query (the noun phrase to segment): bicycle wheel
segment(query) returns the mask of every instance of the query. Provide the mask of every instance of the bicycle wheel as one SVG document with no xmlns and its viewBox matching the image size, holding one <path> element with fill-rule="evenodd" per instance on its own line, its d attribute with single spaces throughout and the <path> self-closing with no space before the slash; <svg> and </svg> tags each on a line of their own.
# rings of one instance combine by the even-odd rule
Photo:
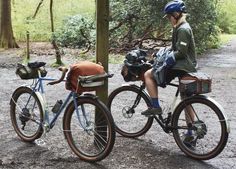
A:
<svg viewBox="0 0 236 169">
<path fill-rule="evenodd" d="M 140 91 L 139 87 L 135 86 L 123 86 L 119 88 L 118 88 L 112 92 L 109 96 L 108 101 L 108 107 L 110 110 L 114 119 L 116 130 L 118 133 L 125 137 L 133 138 L 138 137 L 144 134 L 149 130 L 152 125 L 153 121 L 153 117 L 148 118 L 142 115 L 141 116 L 141 112 L 145 110 L 149 107 L 150 107 L 150 100 L 147 95 L 143 92 L 140 92 Z"/>
<path fill-rule="evenodd" d="M 189 98 L 182 102 L 178 106 L 175 111 L 173 115 L 173 124 L 172 122 L 173 127 L 178 129 L 173 131 L 174 138 L 177 144 L 182 151 L 189 156 L 195 159 L 202 160 L 207 160 L 213 158 L 219 154 L 224 148 L 227 142 L 228 136 L 227 121 L 224 117 L 223 113 L 222 113 L 220 108 L 210 99 L 204 96 L 196 96 Z"/>
<path fill-rule="evenodd" d="M 10 103 L 10 115 L 13 127 L 18 136 L 24 141 L 29 142 L 31 142 L 38 138 L 42 135 L 43 131 L 41 124 L 43 120 L 43 113 L 41 104 L 38 98 L 35 93 L 30 88 L 26 87 L 20 87 L 15 90 L 15 91 L 12 96 Z"/>
<path fill-rule="evenodd" d="M 103 102 L 97 99 L 85 97 L 79 97 L 77 104 L 78 112 L 76 110 L 73 102 L 70 103 L 65 112 L 63 123 L 63 128 L 66 139 L 70 147 L 75 154 L 81 159 L 90 162 L 100 161 L 101 160 L 108 156 L 112 149 L 114 145 L 115 139 L 115 132 L 113 119 L 109 111 Z"/>
</svg>

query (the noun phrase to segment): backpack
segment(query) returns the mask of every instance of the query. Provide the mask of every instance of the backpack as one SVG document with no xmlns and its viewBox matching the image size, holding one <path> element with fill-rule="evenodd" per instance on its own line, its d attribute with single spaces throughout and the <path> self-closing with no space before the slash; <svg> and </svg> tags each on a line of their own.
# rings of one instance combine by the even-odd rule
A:
<svg viewBox="0 0 236 169">
<path fill-rule="evenodd" d="M 94 91 L 104 84 L 104 79 L 103 77 L 106 73 L 103 66 L 99 64 L 94 63 L 89 61 L 83 61 L 79 62 L 70 66 L 70 69 L 67 75 L 66 80 L 66 89 L 69 90 L 76 92 L 79 94 L 86 91 Z M 96 79 L 94 82 L 92 79 Z M 86 79 L 90 79 L 92 80 L 88 80 Z M 92 78 L 95 77 L 97 78 Z"/>
</svg>

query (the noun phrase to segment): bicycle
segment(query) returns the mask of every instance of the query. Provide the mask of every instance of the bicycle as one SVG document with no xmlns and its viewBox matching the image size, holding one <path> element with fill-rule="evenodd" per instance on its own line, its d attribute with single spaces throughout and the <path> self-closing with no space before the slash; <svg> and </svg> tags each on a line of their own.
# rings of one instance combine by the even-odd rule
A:
<svg viewBox="0 0 236 169">
<path fill-rule="evenodd" d="M 98 97 L 92 94 L 88 94 L 78 95 L 76 92 L 70 91 L 63 104 L 61 100 L 56 103 L 51 112 L 50 111 L 46 101 L 44 86 L 44 82 L 48 82 L 48 85 L 54 85 L 63 82 L 68 69 L 64 67 L 58 69 L 63 72 L 59 80 L 45 76 L 46 73 L 41 71 L 46 63 L 42 62 L 36 62 L 32 63 L 29 63 L 27 69 L 29 68 L 32 71 L 37 73 L 31 77 L 23 76 L 23 79 L 33 79 L 33 83 L 30 85 L 21 86 L 16 89 L 12 95 L 10 103 L 10 115 L 13 127 L 18 136 L 25 142 L 31 142 L 40 141 L 39 139 L 52 129 L 59 116 L 65 108 L 63 119 L 63 126 L 62 126 L 64 135 L 72 151 L 82 160 L 90 162 L 95 162 L 104 159 L 112 150 L 115 140 L 115 132 L 113 119 L 110 112 L 103 102 L 100 101 Z M 82 80 L 90 84 L 92 80 L 96 80 L 96 77 L 92 76 Z M 105 78 L 113 77 L 110 74 L 106 74 L 102 77 Z"/>
<path fill-rule="evenodd" d="M 147 109 L 152 104 L 149 96 L 145 90 L 145 84 L 144 82 L 139 86 L 132 84 L 127 84 L 116 89 L 109 95 L 108 106 L 113 116 L 116 130 L 119 134 L 125 137 L 132 138 L 138 137 L 146 133 L 151 128 L 154 118 L 157 122 L 166 133 L 173 133 L 173 136 L 178 146 L 185 154 L 194 159 L 201 160 L 207 160 L 215 157 L 223 150 L 227 142 L 229 132 L 230 132 L 228 121 L 221 106 L 211 98 L 204 95 L 193 95 L 184 99 L 178 104 L 175 107 L 179 93 L 179 85 L 171 83 L 169 85 L 177 88 L 176 94 L 170 107 L 166 110 L 168 115 L 165 119 L 162 115 L 147 117 L 141 115 L 141 112 Z M 191 142 L 191 147 L 184 142 L 186 131 L 192 130 L 194 138 Z M 190 107 L 194 112 L 194 117 L 185 110 Z M 186 122 L 190 120 L 192 122 Z"/>
</svg>

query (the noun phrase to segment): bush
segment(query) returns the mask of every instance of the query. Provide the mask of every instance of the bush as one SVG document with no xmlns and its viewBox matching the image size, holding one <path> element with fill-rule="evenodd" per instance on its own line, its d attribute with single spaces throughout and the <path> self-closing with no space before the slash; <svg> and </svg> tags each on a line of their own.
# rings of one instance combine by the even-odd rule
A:
<svg viewBox="0 0 236 169">
<path fill-rule="evenodd" d="M 166 19 L 163 19 L 163 10 L 165 5 L 169 0 L 156 1 L 150 0 L 143 1 L 139 0 L 122 0 L 118 1 L 114 0 L 111 0 L 111 29 L 114 29 L 110 36 L 110 40 L 112 47 L 116 48 L 118 47 L 124 49 L 130 47 L 135 47 L 131 45 L 137 45 L 136 41 L 144 38 L 157 39 L 166 39 L 171 37 L 171 31 L 170 25 Z M 189 15 L 188 20 L 192 27 L 195 37 L 196 44 L 198 52 L 201 52 L 212 46 L 217 46 L 218 42 L 218 36 L 219 30 L 217 25 L 217 21 L 216 0 L 194 0 L 194 4 L 192 0 L 185 0 L 185 1 Z"/>
<path fill-rule="evenodd" d="M 196 0 L 194 4 L 191 0 L 186 0 L 186 5 L 188 10 L 189 16 L 188 20 L 191 25 L 193 32 L 195 36 L 195 40 L 198 53 L 200 53 L 206 50 L 206 49 L 214 47 L 214 48 L 218 46 L 219 42 L 218 36 L 219 32 L 218 26 L 217 23 L 217 16 L 218 18 L 217 11 L 217 5 L 216 0 Z"/>
<path fill-rule="evenodd" d="M 63 47 L 82 48 L 86 47 L 89 45 L 93 45 L 94 47 L 95 41 L 95 29 L 94 22 L 92 19 L 79 15 L 74 15 L 76 16 L 69 17 L 63 21 L 63 26 L 55 32 L 54 37 L 58 44 Z"/>
</svg>

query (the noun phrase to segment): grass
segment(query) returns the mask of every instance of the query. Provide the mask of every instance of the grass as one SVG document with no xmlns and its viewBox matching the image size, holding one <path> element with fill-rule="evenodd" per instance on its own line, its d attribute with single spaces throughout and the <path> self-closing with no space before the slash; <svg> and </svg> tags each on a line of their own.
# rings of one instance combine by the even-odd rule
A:
<svg viewBox="0 0 236 169">
<path fill-rule="evenodd" d="M 40 0 L 22 0 L 20 1 L 13 1 L 12 8 L 12 18 L 13 26 L 15 37 L 17 41 L 26 41 L 26 31 L 30 31 L 30 39 L 33 41 L 48 41 L 51 36 L 51 32 L 50 17 L 49 6 L 50 0 L 44 0 L 42 5 L 35 19 L 31 19 L 34 14 L 37 6 Z M 94 17 L 95 15 L 95 0 L 54 0 L 54 21 L 55 29 L 58 29 L 63 24 L 63 20 L 67 17 L 72 16 L 78 14 Z"/>
<path fill-rule="evenodd" d="M 234 34 L 222 34 L 219 36 L 220 40 L 220 44 L 223 45 L 224 45 L 230 42 L 230 40 L 233 40 L 231 39 L 236 38 L 236 35 Z"/>
</svg>

